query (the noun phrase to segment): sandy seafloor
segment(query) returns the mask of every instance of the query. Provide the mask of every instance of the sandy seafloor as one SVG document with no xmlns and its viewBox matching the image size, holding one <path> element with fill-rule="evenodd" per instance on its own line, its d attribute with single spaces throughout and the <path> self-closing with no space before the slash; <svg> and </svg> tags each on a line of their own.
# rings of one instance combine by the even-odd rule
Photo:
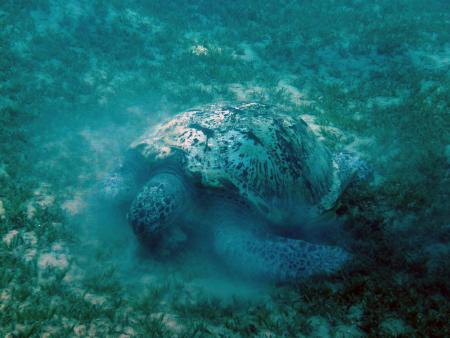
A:
<svg viewBox="0 0 450 338">
<path fill-rule="evenodd" d="M 122 337 L 450 337 L 449 311 L 450 245 L 450 6 L 447 0 L 313 1 L 187 1 L 181 0 L 147 1 L 35 1 L 1 1 L 0 6 L 0 335 L 8 337 L 67 337 L 71 336 Z M 89 193 L 104 174 L 113 168 L 130 141 L 158 122 L 184 109 L 212 102 L 254 100 L 280 105 L 293 114 L 301 115 L 333 150 L 349 149 L 359 153 L 370 165 L 374 173 L 372 181 L 344 194 L 335 212 L 340 215 L 345 242 L 355 256 L 351 266 L 331 276 L 320 276 L 287 284 L 257 283 L 222 276 L 212 264 L 188 252 L 170 262 L 159 262 L 141 253 L 129 229 L 114 217 L 99 216 L 90 211 Z"/>
</svg>

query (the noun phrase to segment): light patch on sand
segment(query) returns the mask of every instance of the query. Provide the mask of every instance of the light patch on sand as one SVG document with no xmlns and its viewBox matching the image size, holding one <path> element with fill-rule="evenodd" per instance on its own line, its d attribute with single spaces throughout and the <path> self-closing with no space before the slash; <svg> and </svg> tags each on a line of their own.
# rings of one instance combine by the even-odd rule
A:
<svg viewBox="0 0 450 338">
<path fill-rule="evenodd" d="M 142 108 L 141 108 L 137 106 L 131 106 L 126 109 L 128 113 L 139 116 L 143 116 L 145 113 Z"/>
<path fill-rule="evenodd" d="M 228 90 L 233 93 L 236 97 L 237 100 L 242 101 L 252 101 L 252 99 L 256 96 L 260 96 L 266 98 L 267 98 L 267 94 L 265 92 L 264 88 L 259 86 L 253 85 L 249 85 L 245 86 L 241 84 L 237 83 L 233 83 L 228 86 Z"/>
<path fill-rule="evenodd" d="M 137 12 L 130 9 L 126 9 L 125 12 L 125 17 L 134 29 L 141 30 L 142 30 L 142 26 L 144 26 L 151 27 L 153 32 L 160 31 L 162 28 L 162 24 L 155 19 L 155 18 L 144 15 L 142 15 Z"/>
<path fill-rule="evenodd" d="M 165 313 L 159 312 L 161 313 L 155 313 L 150 316 L 155 319 L 163 318 L 162 321 L 166 327 L 170 329 L 175 332 L 179 332 L 183 331 L 183 327 L 178 321 L 178 319 L 176 315 Z"/>
<path fill-rule="evenodd" d="M 3 289 L 1 293 L 0 294 L 0 299 L 2 303 L 4 302 L 8 302 L 11 298 L 11 293 L 10 289 Z"/>
<path fill-rule="evenodd" d="M 104 335 L 102 333 L 106 332 L 108 327 L 109 327 L 109 323 L 105 320 L 101 319 L 97 319 L 95 320 L 90 325 L 88 331 L 88 336 L 91 337 L 100 337 Z"/>
<path fill-rule="evenodd" d="M 50 184 L 46 183 L 42 183 L 33 193 L 35 197 L 35 200 L 38 205 L 42 207 L 46 207 L 50 206 L 54 203 L 55 199 L 56 198 L 52 195 L 48 193 L 51 187 Z"/>
<path fill-rule="evenodd" d="M 38 265 L 41 269 L 52 268 L 63 270 L 67 268 L 69 264 L 67 257 L 65 254 L 57 253 L 43 253 L 45 254 L 41 254 L 38 261 Z"/>
<path fill-rule="evenodd" d="M 191 48 L 191 52 L 196 55 L 199 56 L 207 55 L 209 52 L 208 48 L 202 45 L 196 45 Z"/>
<path fill-rule="evenodd" d="M 31 249 L 27 249 L 23 257 L 26 262 L 30 262 L 35 258 L 37 254 L 37 250 L 33 248 Z"/>
<path fill-rule="evenodd" d="M 366 334 L 362 331 L 355 325 L 356 326 L 348 325 L 338 325 L 338 326 L 334 328 L 334 332 L 332 336 L 335 337 L 344 337 L 353 338 L 366 337 Z"/>
<path fill-rule="evenodd" d="M 4 309 L 8 304 L 12 297 L 12 294 L 10 289 L 3 289 L 0 294 L 0 311 L 3 311 Z"/>
<path fill-rule="evenodd" d="M 329 136 L 332 136 L 338 140 L 341 144 L 345 145 L 345 150 L 351 152 L 356 153 L 360 153 L 368 149 L 373 147 L 375 143 L 375 137 L 360 137 L 350 133 L 345 132 L 338 128 L 333 126 L 322 126 L 316 122 L 316 117 L 312 115 L 307 114 L 303 114 L 299 116 L 307 123 L 309 127 L 318 138 L 319 140 L 323 141 L 329 138 Z"/>
<path fill-rule="evenodd" d="M 47 331 L 42 334 L 42 338 L 48 338 L 57 337 L 59 332 L 60 328 L 56 326 L 48 326 L 47 325 L 46 330 Z"/>
<path fill-rule="evenodd" d="M 78 325 L 74 326 L 73 330 L 76 336 L 85 337 L 87 333 L 87 329 L 85 325 Z"/>
<path fill-rule="evenodd" d="M 4 163 L 0 163 L 0 177 L 5 176 L 3 177 L 7 177 L 9 176 L 6 170 L 6 167 Z"/>
<path fill-rule="evenodd" d="M 447 163 L 450 164 L 450 144 L 449 144 L 447 145 L 446 146 L 444 151 L 447 161 Z"/>
<path fill-rule="evenodd" d="M 4 207 L 3 202 L 4 201 L 0 200 L 0 218 L 3 219 L 5 218 L 5 215 L 6 211 Z"/>
<path fill-rule="evenodd" d="M 25 334 L 27 330 L 27 326 L 23 324 L 17 323 L 15 324 L 14 325 L 14 331 L 5 335 L 5 338 L 10 338 L 21 337 L 25 336 Z"/>
<path fill-rule="evenodd" d="M 84 297 L 85 300 L 90 303 L 94 305 L 102 305 L 106 303 L 107 302 L 107 298 L 103 296 L 93 294 L 89 293 L 86 293 L 86 295 Z"/>
<path fill-rule="evenodd" d="M 398 318 L 388 318 L 383 321 L 380 325 L 381 333 L 391 336 L 398 336 L 406 334 L 411 331 L 411 330 L 404 321 Z"/>
<path fill-rule="evenodd" d="M 119 338 L 128 338 L 136 336 L 136 331 L 131 327 L 127 327 L 123 329 L 124 333 L 119 336 Z"/>
<path fill-rule="evenodd" d="M 36 210 L 36 206 L 43 208 L 47 208 L 53 205 L 55 201 L 55 196 L 49 193 L 51 186 L 47 183 L 42 183 L 33 193 L 33 198 L 28 202 L 26 206 L 28 219 L 32 219 L 34 217 Z"/>
<path fill-rule="evenodd" d="M 313 102 L 311 101 L 306 99 L 306 94 L 301 92 L 300 91 L 299 89 L 289 84 L 287 80 L 280 80 L 277 86 L 278 90 L 283 90 L 287 93 L 289 97 L 291 102 L 296 105 L 307 106 L 308 106 Z"/>
<path fill-rule="evenodd" d="M 72 284 L 77 281 L 81 281 L 85 276 L 85 271 L 80 268 L 75 264 L 71 264 L 70 270 L 67 272 L 63 279 L 63 281 L 68 283 L 72 283 Z M 81 295 L 84 292 L 80 292 Z"/>
<path fill-rule="evenodd" d="M 12 242 L 17 236 L 19 232 L 16 230 L 11 230 L 5 235 L 4 235 L 3 239 L 2 239 L 5 244 L 9 246 Z"/>
<path fill-rule="evenodd" d="M 318 316 L 314 316 L 309 318 L 309 323 L 312 329 L 313 335 L 311 336 L 318 337 L 323 337 L 321 338 L 331 337 L 330 330 L 330 326 L 329 322 L 322 317 Z"/>
<path fill-rule="evenodd" d="M 26 244 L 32 246 L 32 247 L 36 245 L 38 241 L 38 239 L 35 233 L 31 231 L 29 232 L 25 232 L 22 236 L 23 239 Z"/>
<path fill-rule="evenodd" d="M 32 219 L 34 217 L 36 210 L 36 209 L 33 205 L 31 201 L 30 203 L 28 203 L 26 208 L 27 212 L 26 210 L 27 217 L 28 219 Z"/>
<path fill-rule="evenodd" d="M 329 137 L 324 137 L 327 138 L 332 137 L 342 144 L 349 143 L 352 139 L 351 135 L 346 134 L 340 129 L 336 127 L 330 126 L 322 126 L 321 125 L 320 130 L 321 135 L 325 135 Z"/>
<path fill-rule="evenodd" d="M 401 104 L 403 100 L 404 95 L 400 95 L 402 96 L 392 97 L 384 97 L 380 96 L 372 98 L 370 98 L 367 102 L 367 106 L 370 110 L 374 107 L 379 107 L 384 108 L 397 106 Z"/>
<path fill-rule="evenodd" d="M 409 52 L 410 57 L 413 62 L 416 66 L 420 68 L 437 69 L 448 69 L 450 66 L 450 44 L 446 44 L 448 45 L 443 46 L 441 50 L 437 51 L 419 50 L 414 50 Z"/>
<path fill-rule="evenodd" d="M 324 138 L 321 133 L 321 126 L 317 123 L 316 122 L 316 117 L 312 115 L 307 114 L 303 114 L 299 116 L 302 119 L 307 123 L 309 127 L 313 132 L 319 139 L 323 140 Z"/>
<path fill-rule="evenodd" d="M 75 195 L 73 199 L 69 200 L 66 201 L 62 203 L 61 208 L 69 214 L 69 215 L 74 216 L 80 213 L 86 206 L 86 205 L 82 198 L 80 193 L 79 193 Z"/>
<path fill-rule="evenodd" d="M 352 142 L 345 147 L 347 151 L 354 152 L 361 152 L 366 149 L 372 149 L 375 145 L 375 138 L 373 137 L 354 137 L 353 142 Z"/>
<path fill-rule="evenodd" d="M 104 131 L 103 133 L 95 131 L 89 129 L 85 129 L 80 132 L 80 134 L 88 143 L 93 152 L 99 153 L 103 153 L 108 151 L 111 147 L 111 138 L 108 136 L 111 135 L 112 131 Z"/>
<path fill-rule="evenodd" d="M 239 45 L 242 49 L 244 54 L 240 55 L 236 55 L 236 57 L 237 57 L 244 61 L 251 62 L 257 61 L 259 60 L 259 56 L 258 58 L 257 54 L 249 44 L 243 43 Z"/>
<path fill-rule="evenodd" d="M 64 243 L 60 242 L 59 242 L 52 244 L 51 248 L 53 252 L 63 251 L 64 249 Z"/>
<path fill-rule="evenodd" d="M 236 83 L 229 85 L 229 90 L 236 96 L 237 100 L 243 101 L 246 100 L 247 96 L 245 92 L 245 88 L 240 84 Z"/>
</svg>

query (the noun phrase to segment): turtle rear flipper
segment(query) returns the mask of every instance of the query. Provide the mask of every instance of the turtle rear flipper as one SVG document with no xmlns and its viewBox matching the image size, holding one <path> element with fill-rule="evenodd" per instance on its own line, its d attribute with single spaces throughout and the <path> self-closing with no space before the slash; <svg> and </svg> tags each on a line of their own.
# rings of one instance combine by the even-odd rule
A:
<svg viewBox="0 0 450 338">
<path fill-rule="evenodd" d="M 304 241 L 273 236 L 262 237 L 250 231 L 228 225 L 226 226 L 218 226 L 215 231 L 214 246 L 216 252 L 225 262 L 230 267 L 250 276 L 280 281 L 284 281 L 307 277 L 317 273 L 332 273 L 340 269 L 350 259 L 351 255 L 340 247 L 312 244 Z"/>
</svg>

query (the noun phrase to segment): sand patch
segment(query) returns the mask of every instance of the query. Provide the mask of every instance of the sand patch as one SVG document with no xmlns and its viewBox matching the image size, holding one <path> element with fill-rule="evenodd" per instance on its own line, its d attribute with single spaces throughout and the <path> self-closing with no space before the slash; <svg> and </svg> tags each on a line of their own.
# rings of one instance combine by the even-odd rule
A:
<svg viewBox="0 0 450 338">
<path fill-rule="evenodd" d="M 107 302 L 107 298 L 103 296 L 90 293 L 86 293 L 84 297 L 84 301 L 85 300 L 93 305 L 103 305 Z"/>
<path fill-rule="evenodd" d="M 331 337 L 330 330 L 330 326 L 329 322 L 322 317 L 318 316 L 314 316 L 309 318 L 309 323 L 311 327 L 312 331 L 312 336 L 325 338 L 326 337 Z"/>
<path fill-rule="evenodd" d="M 61 253 L 45 253 L 40 255 L 38 262 L 38 266 L 42 269 L 52 268 L 62 270 L 66 269 L 69 265 L 68 259 L 66 255 Z"/>
<path fill-rule="evenodd" d="M 12 298 L 12 293 L 10 289 L 3 289 L 0 294 L 0 311 L 3 311 L 7 306 Z"/>
<path fill-rule="evenodd" d="M 43 182 L 33 193 L 33 198 L 26 204 L 27 214 L 28 219 L 32 219 L 36 212 L 36 207 L 44 208 L 48 208 L 54 205 L 56 197 L 49 192 L 51 188 L 50 184 Z"/>
<path fill-rule="evenodd" d="M 445 151 L 445 156 L 448 164 L 450 164 L 450 144 L 449 144 L 447 145 L 446 145 L 445 149 L 444 153 Z"/>
<path fill-rule="evenodd" d="M 303 115 L 298 116 L 307 123 L 309 127 L 313 132 L 320 140 L 324 140 L 325 139 L 321 132 L 321 128 L 323 127 L 316 122 L 316 117 L 312 115 L 306 114 L 301 114 Z"/>
<path fill-rule="evenodd" d="M 23 239 L 25 243 L 26 244 L 32 247 L 36 245 L 38 241 L 38 239 L 35 233 L 31 231 L 29 232 L 25 232 L 22 236 Z"/>
<path fill-rule="evenodd" d="M 88 336 L 93 337 L 99 337 L 104 335 L 104 332 L 107 332 L 108 328 L 110 325 L 109 321 L 99 319 L 98 320 L 94 320 L 94 322 L 90 324 L 88 331 Z"/>
<path fill-rule="evenodd" d="M 255 85 L 247 85 L 245 86 L 241 84 L 237 83 L 233 83 L 228 86 L 228 90 L 233 93 L 238 101 L 253 101 L 255 96 L 259 97 L 263 99 L 267 99 L 266 91 L 263 87 Z"/>
<path fill-rule="evenodd" d="M 182 332 L 184 328 L 178 321 L 178 317 L 176 315 L 165 313 L 159 312 L 161 313 L 155 313 L 150 316 L 152 318 L 157 320 L 161 319 L 163 323 L 166 327 L 174 332 Z"/>
<path fill-rule="evenodd" d="M 23 257 L 26 262 L 30 262 L 35 258 L 37 254 L 37 250 L 33 248 L 34 249 L 27 249 Z"/>
<path fill-rule="evenodd" d="M 74 332 L 76 336 L 85 337 L 87 333 L 87 329 L 85 325 L 76 325 L 73 329 Z"/>
<path fill-rule="evenodd" d="M 208 55 L 209 51 L 205 46 L 201 45 L 196 45 L 192 47 L 191 48 L 191 53 L 195 55 L 200 56 Z"/>
<path fill-rule="evenodd" d="M 242 43 L 239 45 L 242 49 L 243 54 L 235 54 L 235 57 L 247 62 L 253 62 L 260 61 L 260 59 L 257 54 L 252 47 L 252 46 L 246 43 Z"/>
<path fill-rule="evenodd" d="M 284 90 L 285 92 L 288 96 L 291 102 L 292 103 L 296 105 L 303 106 L 308 106 L 313 102 L 311 101 L 306 99 L 306 94 L 301 92 L 299 89 L 294 86 L 290 84 L 289 84 L 287 80 L 280 80 L 277 87 L 280 90 Z"/>
<path fill-rule="evenodd" d="M 137 334 L 135 330 L 131 327 L 127 327 L 123 329 L 124 333 L 123 333 L 118 337 L 121 338 L 126 338 L 135 337 Z"/>
<path fill-rule="evenodd" d="M 398 336 L 406 334 L 410 332 L 410 328 L 404 323 L 404 321 L 398 318 L 388 318 L 383 321 L 380 325 L 380 329 L 382 334 L 392 336 Z"/>
<path fill-rule="evenodd" d="M 7 234 L 3 236 L 3 239 L 2 239 L 5 244 L 9 246 L 10 244 L 11 246 L 12 241 L 16 238 L 19 233 L 17 230 L 12 230 L 7 233 Z"/>
<path fill-rule="evenodd" d="M 3 177 L 7 177 L 9 176 L 6 170 L 6 167 L 4 163 L 0 163 L 0 177 L 5 176 Z"/>
<path fill-rule="evenodd" d="M 431 69 L 433 70 L 448 69 L 450 66 L 450 44 L 442 46 L 441 50 L 436 50 L 432 51 L 423 49 L 424 50 L 413 50 L 408 53 L 413 63 L 419 68 Z"/>
<path fill-rule="evenodd" d="M 405 98 L 406 94 L 405 94 L 394 97 L 386 96 L 381 96 L 370 98 L 367 102 L 367 108 L 369 109 L 373 109 L 374 107 L 385 108 L 393 107 L 401 105 Z"/>
<path fill-rule="evenodd" d="M 48 207 L 54 204 L 55 200 L 55 197 L 49 193 L 51 187 L 50 184 L 46 183 L 42 183 L 33 193 L 35 197 L 35 203 L 38 205 L 43 208 Z"/>
<path fill-rule="evenodd" d="M 61 208 L 70 215 L 74 216 L 81 213 L 85 208 L 87 204 L 83 201 L 81 193 L 77 193 L 74 197 L 73 199 L 67 200 L 66 201 L 62 203 Z"/>
<path fill-rule="evenodd" d="M 3 202 L 4 201 L 0 200 L 0 218 L 3 219 L 5 218 L 6 211 L 4 207 Z"/>
<path fill-rule="evenodd" d="M 83 279 L 85 276 L 85 271 L 83 270 L 75 264 L 71 264 L 70 270 L 67 272 L 63 279 L 64 282 L 73 284 L 76 282 L 83 280 Z"/>
<path fill-rule="evenodd" d="M 346 325 L 338 325 L 338 326 L 334 328 L 334 332 L 333 337 L 341 337 L 345 338 L 346 337 L 351 338 L 366 337 L 366 334 L 362 331 L 356 326 Z"/>
</svg>

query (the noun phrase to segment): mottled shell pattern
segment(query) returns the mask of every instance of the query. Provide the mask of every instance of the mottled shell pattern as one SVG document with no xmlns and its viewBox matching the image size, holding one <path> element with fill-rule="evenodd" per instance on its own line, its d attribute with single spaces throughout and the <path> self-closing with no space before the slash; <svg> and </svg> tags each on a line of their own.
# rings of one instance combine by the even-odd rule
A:
<svg viewBox="0 0 450 338">
<path fill-rule="evenodd" d="M 282 221 L 292 207 L 317 206 L 320 210 L 332 207 L 339 195 L 341 183 L 336 172 L 337 168 L 328 149 L 321 143 L 302 119 L 281 112 L 279 108 L 256 103 L 250 103 L 239 105 L 212 105 L 178 114 L 165 123 L 158 125 L 130 146 L 138 151 L 151 163 L 162 163 L 176 157 L 189 177 L 198 177 L 205 188 L 223 188 L 235 191 L 272 221 Z"/>
</svg>

